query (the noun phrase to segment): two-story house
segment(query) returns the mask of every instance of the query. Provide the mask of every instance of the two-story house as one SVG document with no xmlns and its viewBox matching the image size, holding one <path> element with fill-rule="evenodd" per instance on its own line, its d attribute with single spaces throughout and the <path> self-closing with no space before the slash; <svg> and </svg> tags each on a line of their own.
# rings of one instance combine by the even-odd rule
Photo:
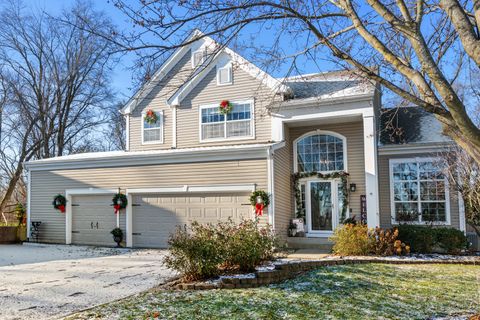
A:
<svg viewBox="0 0 480 320">
<path fill-rule="evenodd" d="M 79 154 L 28 162 L 26 166 L 28 173 L 28 227 L 34 221 L 40 221 L 39 240 L 45 242 L 74 244 L 113 245 L 110 232 L 116 226 L 124 229 L 127 247 L 166 247 L 169 234 L 178 226 L 194 222 L 213 223 L 231 218 L 236 221 L 256 216 L 248 198 L 253 190 L 265 190 L 270 196 L 270 204 L 259 220 L 271 224 L 279 235 L 287 239 L 290 221 L 295 217 L 305 220 L 305 243 L 322 243 L 345 218 L 353 215 L 373 226 L 389 227 L 397 222 L 397 217 L 409 212 L 419 212 L 418 222 L 433 221 L 465 230 L 465 220 L 461 202 L 454 192 L 449 192 L 448 184 L 435 165 L 434 153 L 452 143 L 441 134 L 441 128 L 434 118 L 415 107 L 395 112 L 382 112 L 379 90 L 376 86 L 347 72 L 321 73 L 281 79 L 270 76 L 230 49 L 221 47 L 210 38 L 204 38 L 179 48 L 122 109 L 127 125 L 127 150 L 121 151 Z M 111 197 L 120 191 L 129 199 L 126 209 L 115 215 Z M 64 214 L 52 207 L 52 198 L 58 194 L 64 195 L 67 201 Z M 404 128 L 402 139 L 392 139 L 388 127 L 393 123 Z M 221 101 L 228 101 L 229 110 L 221 110 Z"/>
</svg>

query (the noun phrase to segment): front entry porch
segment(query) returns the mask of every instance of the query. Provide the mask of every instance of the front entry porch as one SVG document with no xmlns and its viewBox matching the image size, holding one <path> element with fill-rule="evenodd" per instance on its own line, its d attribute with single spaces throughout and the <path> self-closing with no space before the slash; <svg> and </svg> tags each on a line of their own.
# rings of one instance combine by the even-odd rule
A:
<svg viewBox="0 0 480 320">
<path fill-rule="evenodd" d="M 344 104 L 340 106 L 306 106 L 292 110 L 286 108 L 273 115 L 272 137 L 274 141 L 285 141 L 285 148 L 275 151 L 275 185 L 280 181 L 286 185 L 288 181 L 282 179 L 288 166 L 292 177 L 288 192 L 282 186 L 275 189 L 275 203 L 280 202 L 282 197 L 291 197 L 292 191 L 295 195 L 291 205 L 284 201 L 277 207 L 275 215 L 283 214 L 280 210 L 290 211 L 289 225 L 284 225 L 289 231 L 288 243 L 290 248 L 322 248 L 328 251 L 332 245 L 328 239 L 332 236 L 335 229 L 340 226 L 345 219 L 353 217 L 366 223 L 371 227 L 379 226 L 378 192 L 377 179 L 378 174 L 376 159 L 375 117 L 371 104 L 356 103 L 356 105 Z M 301 222 L 299 232 L 291 232 L 296 222 Z M 275 226 L 277 230 L 285 220 L 276 219 L 279 223 Z"/>
</svg>

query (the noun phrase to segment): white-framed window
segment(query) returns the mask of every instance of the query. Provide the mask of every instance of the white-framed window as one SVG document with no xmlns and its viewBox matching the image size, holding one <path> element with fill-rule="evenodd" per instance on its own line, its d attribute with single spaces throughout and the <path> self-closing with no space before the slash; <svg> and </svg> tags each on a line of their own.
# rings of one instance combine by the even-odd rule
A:
<svg viewBox="0 0 480 320">
<path fill-rule="evenodd" d="M 294 141 L 294 168 L 295 172 L 324 172 L 343 171 L 347 169 L 346 162 L 346 138 L 343 136 L 333 132 L 317 130 L 303 135 Z"/>
<path fill-rule="evenodd" d="M 156 122 L 152 124 L 148 123 L 145 119 L 145 112 L 142 112 L 142 119 L 141 117 L 142 125 L 142 144 L 156 144 L 163 143 L 163 111 L 155 111 L 157 118 Z"/>
<path fill-rule="evenodd" d="M 254 106 L 253 101 L 249 101 L 235 102 L 231 102 L 233 106 L 231 112 L 226 115 L 221 114 L 219 111 L 219 106 L 217 105 L 200 106 L 200 142 L 206 142 L 218 140 L 236 140 L 254 138 Z"/>
<path fill-rule="evenodd" d="M 232 78 L 232 68 L 231 64 L 229 64 L 225 66 L 220 68 L 217 68 L 217 85 L 228 85 L 233 83 Z"/>
<path fill-rule="evenodd" d="M 437 158 L 410 158 L 408 159 L 390 159 L 390 178 L 392 221 L 395 223 L 403 222 L 418 223 L 427 223 L 450 224 L 450 217 L 449 196 L 448 181 L 442 171 L 442 168 Z"/>
<path fill-rule="evenodd" d="M 195 68 L 200 65 L 206 60 L 207 56 L 207 51 L 206 47 L 204 47 L 192 52 L 192 67 Z"/>
</svg>

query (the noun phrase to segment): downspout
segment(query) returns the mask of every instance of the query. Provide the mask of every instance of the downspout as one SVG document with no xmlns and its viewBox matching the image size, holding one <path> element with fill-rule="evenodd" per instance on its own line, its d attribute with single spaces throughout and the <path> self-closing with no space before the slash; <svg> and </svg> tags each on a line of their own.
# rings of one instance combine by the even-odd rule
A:
<svg viewBox="0 0 480 320">
<path fill-rule="evenodd" d="M 125 115 L 126 121 L 126 128 L 125 132 L 126 136 L 125 143 L 125 151 L 129 151 L 130 149 L 130 113 L 128 113 Z"/>
<path fill-rule="evenodd" d="M 275 231 L 275 206 L 274 183 L 274 160 L 273 156 L 274 154 L 272 146 L 269 146 L 267 150 L 267 166 L 268 188 L 268 193 L 270 196 L 270 200 L 268 222 L 272 227 Z"/>
<path fill-rule="evenodd" d="M 172 105 L 171 107 L 172 113 L 172 149 L 176 149 L 177 145 L 177 107 L 176 105 Z"/>
<path fill-rule="evenodd" d="M 31 170 L 29 169 L 27 169 L 27 237 L 30 241 L 31 217 Z"/>
</svg>

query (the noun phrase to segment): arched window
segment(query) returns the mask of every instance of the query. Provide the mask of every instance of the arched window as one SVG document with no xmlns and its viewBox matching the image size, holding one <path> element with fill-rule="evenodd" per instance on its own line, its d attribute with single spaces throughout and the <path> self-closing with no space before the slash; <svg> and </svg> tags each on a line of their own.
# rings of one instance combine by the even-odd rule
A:
<svg viewBox="0 0 480 320">
<path fill-rule="evenodd" d="M 319 172 L 340 171 L 345 170 L 345 138 L 337 134 L 318 131 L 301 137 L 297 140 L 294 147 L 296 156 L 296 172 Z"/>
</svg>

